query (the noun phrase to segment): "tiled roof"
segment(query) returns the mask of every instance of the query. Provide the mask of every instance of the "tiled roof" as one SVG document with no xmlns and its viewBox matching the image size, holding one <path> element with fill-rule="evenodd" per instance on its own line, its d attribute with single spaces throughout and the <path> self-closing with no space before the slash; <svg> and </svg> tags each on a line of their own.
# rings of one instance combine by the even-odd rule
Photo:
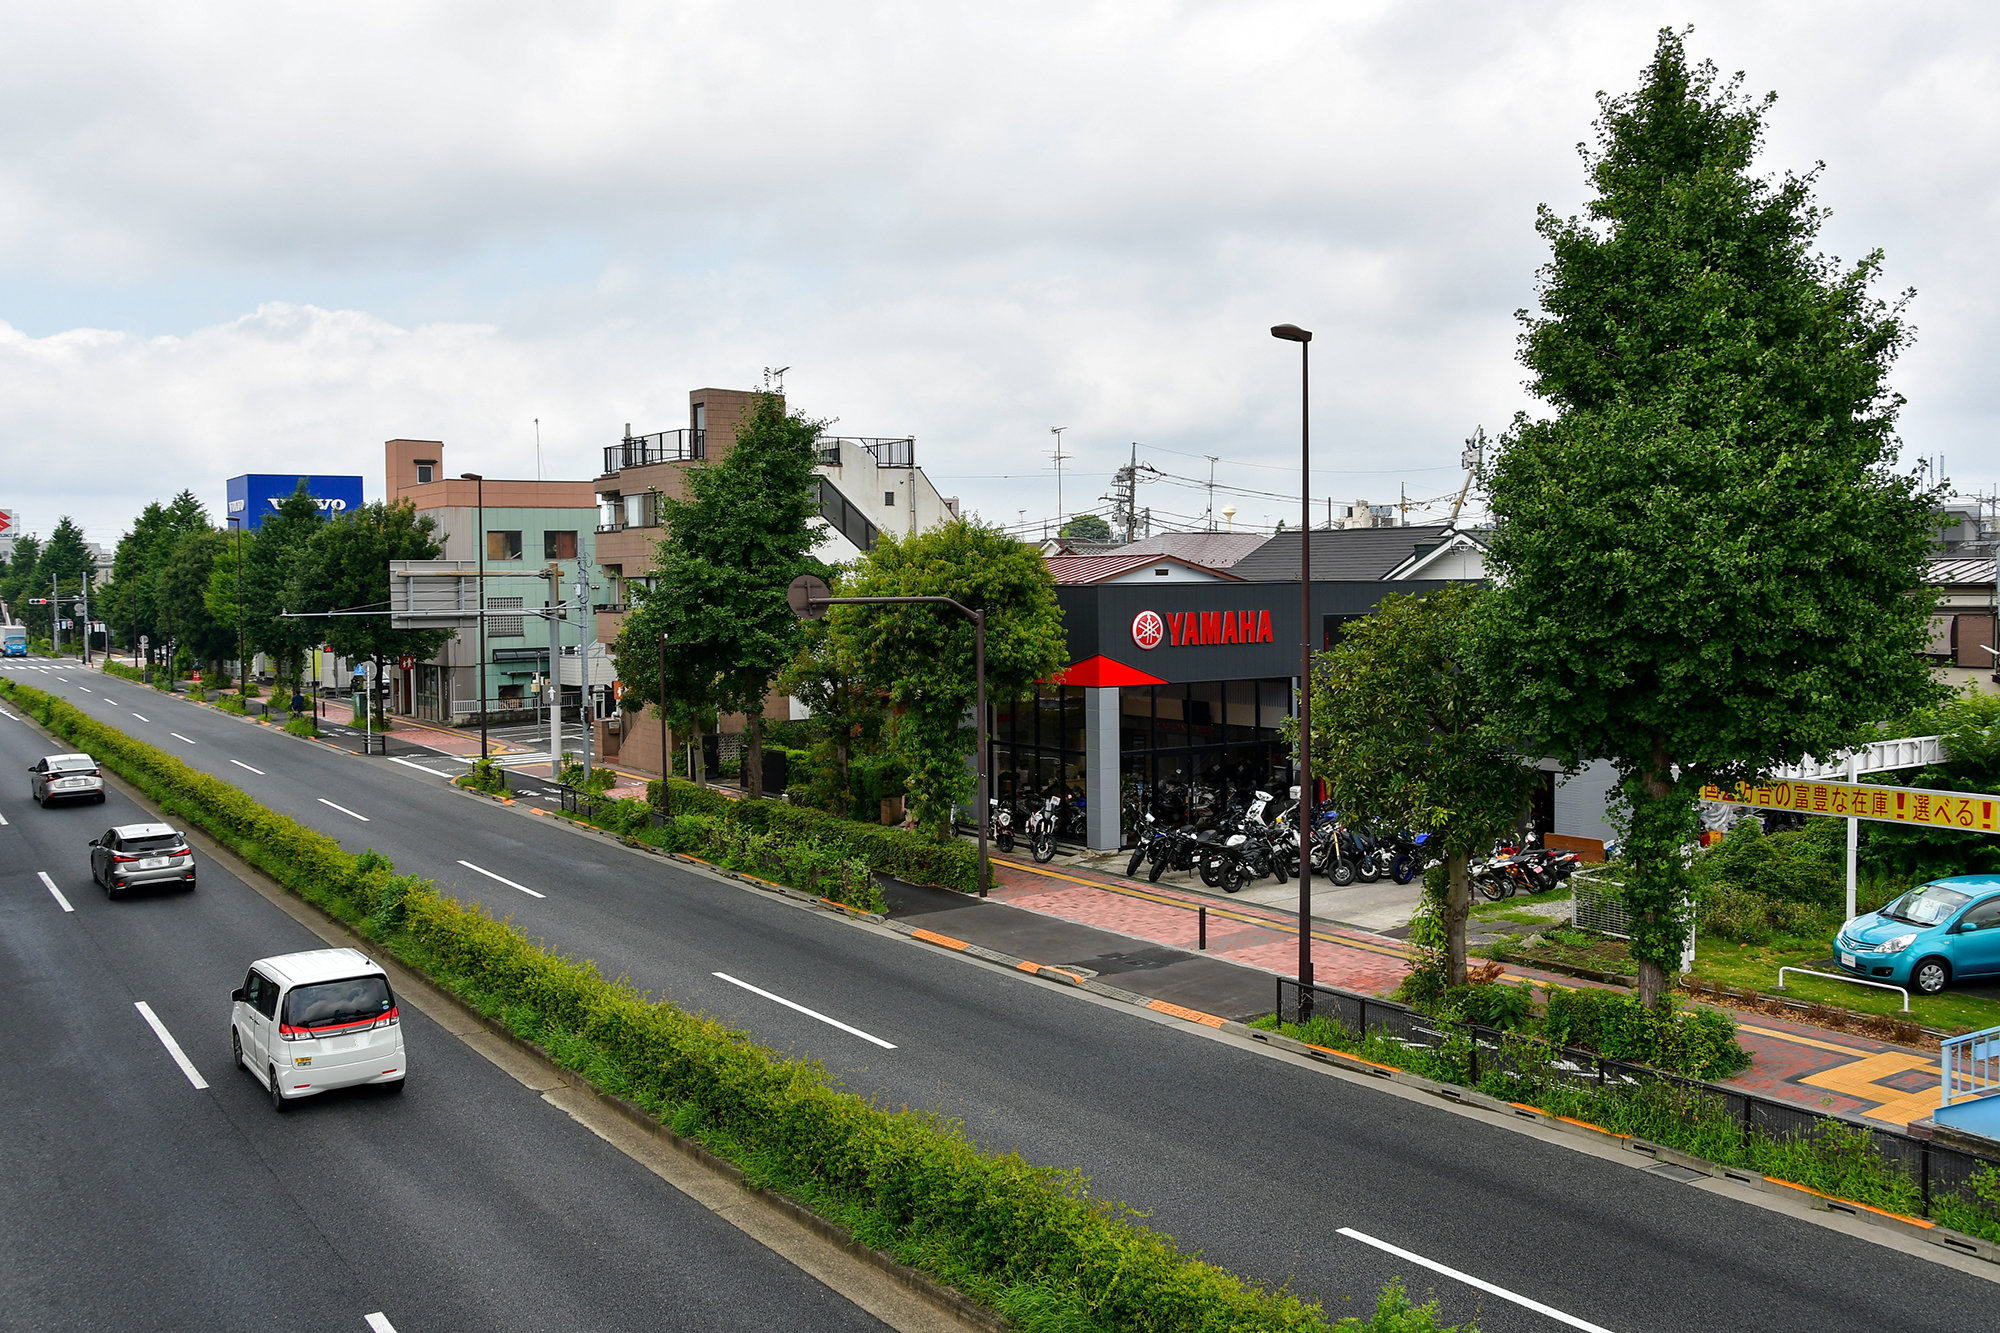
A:
<svg viewBox="0 0 2000 1333">
<path fill-rule="evenodd" d="M 1240 560 L 1263 545 L 1269 539 L 1265 533 L 1231 533 L 1185 532 L 1166 533 L 1140 539 L 1117 548 L 1117 554 L 1170 555 L 1210 569 L 1229 570 Z"/>
<path fill-rule="evenodd" d="M 1122 552 L 1108 555 L 1054 555 L 1045 557 L 1046 563 L 1058 584 L 1071 585 L 1099 583 L 1134 570 L 1156 565 L 1163 561 L 1195 568 L 1193 562 L 1170 555 L 1150 554 L 1129 554 Z M 1203 570 L 1231 580 L 1233 575 L 1227 571 Z"/>
<path fill-rule="evenodd" d="M 1386 528 L 1316 529 L 1311 532 L 1312 577 L 1316 580 L 1380 580 L 1410 557 L 1418 546 L 1440 542 L 1451 529 L 1443 524 Z M 1235 564 L 1230 571 L 1243 579 L 1257 581 L 1296 581 L 1300 570 L 1299 534 L 1287 531 L 1265 539 L 1258 549 Z"/>
</svg>

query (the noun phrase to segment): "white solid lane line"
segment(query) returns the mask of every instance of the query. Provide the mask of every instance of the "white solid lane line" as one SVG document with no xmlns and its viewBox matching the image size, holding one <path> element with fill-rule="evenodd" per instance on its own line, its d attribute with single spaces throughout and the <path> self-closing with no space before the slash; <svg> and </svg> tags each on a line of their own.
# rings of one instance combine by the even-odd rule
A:
<svg viewBox="0 0 2000 1333">
<path fill-rule="evenodd" d="M 896 1049 L 894 1044 L 847 1024 L 753 985 L 722 972 L 714 972 L 715 977 L 874 1044 L 886 1050 Z"/>
<path fill-rule="evenodd" d="M 265 775 L 264 771 L 255 768 L 238 760 L 230 759 L 230 763 L 260 776 Z"/>
<path fill-rule="evenodd" d="M 1610 1333 L 1606 1329 L 1491 1283 L 1482 1280 L 1350 1228 L 1342 1227 L 1338 1233 L 1503 1299 L 1517 1304 L 1586 1333 Z"/>
<path fill-rule="evenodd" d="M 72 913 L 74 909 L 47 872 L 37 872 L 39 877 L 65 913 Z"/>
<path fill-rule="evenodd" d="M 193 745 L 197 743 L 195 741 L 177 732 L 170 732 L 170 735 L 188 744 Z"/>
<path fill-rule="evenodd" d="M 458 864 L 489 878 L 537 898 L 546 898 L 543 894 L 464 860 L 459 860 Z"/>
<path fill-rule="evenodd" d="M 389 761 L 407 767 L 413 768 L 432 776 L 442 777 L 446 776 L 428 768 L 421 764 L 401 758 L 389 756 Z"/>
<path fill-rule="evenodd" d="M 200 1091 L 209 1087 L 172 1035 L 146 1002 L 140 1001 L 134 1004 L 140 1014 L 153 1029 L 172 1057 L 195 1088 Z"/>
<path fill-rule="evenodd" d="M 150 722 L 150 719 L 149 719 L 135 711 L 130 714 L 142 722 Z"/>
<path fill-rule="evenodd" d="M 320 803 L 362 822 L 371 822 L 368 818 L 324 798 L 318 798 Z"/>
<path fill-rule="evenodd" d="M 380 1312 L 374 1312 L 365 1316 L 365 1322 L 372 1333 L 396 1333 L 395 1329 L 384 1313 Z"/>
</svg>

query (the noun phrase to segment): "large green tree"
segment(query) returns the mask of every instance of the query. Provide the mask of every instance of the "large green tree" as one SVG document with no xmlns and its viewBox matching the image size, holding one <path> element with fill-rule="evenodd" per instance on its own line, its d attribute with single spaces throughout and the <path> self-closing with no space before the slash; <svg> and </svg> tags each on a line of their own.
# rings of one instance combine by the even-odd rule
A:
<svg viewBox="0 0 2000 1333">
<path fill-rule="evenodd" d="M 419 514 L 409 502 L 392 504 L 378 501 L 337 516 L 313 531 L 292 563 L 285 599 L 292 611 L 311 613 L 316 634 L 344 658 L 374 661 L 378 682 L 387 659 L 407 655 L 428 659 L 451 637 L 451 630 L 394 629 L 390 615 L 389 568 L 391 561 L 441 559 L 443 550 L 433 517 Z M 366 614 L 328 615 L 334 612 L 361 612 Z"/>
<path fill-rule="evenodd" d="M 842 650 L 891 702 L 890 747 L 909 771 L 918 821 L 947 838 L 952 805 L 968 801 L 975 781 L 965 762 L 976 746 L 971 721 L 975 696 L 974 628 L 966 618 L 945 605 L 837 606 L 828 614 Z M 843 581 L 842 593 L 855 596 L 946 596 L 985 614 L 988 700 L 1010 698 L 1029 690 L 1067 665 L 1063 620 L 1052 577 L 1037 548 L 974 520 L 959 520 L 901 539 L 886 532 Z"/>
<path fill-rule="evenodd" d="M 265 652 L 279 664 L 278 675 L 296 682 L 302 673 L 303 655 L 325 639 L 321 621 L 284 618 L 286 596 L 296 567 L 313 536 L 327 521 L 302 480 L 294 492 L 280 503 L 275 512 L 265 516 L 257 531 L 245 537 L 242 574 L 242 603 L 246 637 L 257 651 Z"/>
<path fill-rule="evenodd" d="M 193 661 L 210 666 L 234 655 L 235 627 L 233 616 L 219 616 L 211 609 L 207 596 L 214 567 L 228 555 L 228 539 L 223 533 L 205 527 L 181 534 L 157 576 L 157 596 L 162 614 L 177 648 L 185 650 Z"/>
<path fill-rule="evenodd" d="M 1443 855 L 1448 886 L 1435 912 L 1446 928 L 1445 982 L 1457 986 L 1466 980 L 1466 925 L 1470 903 L 1469 861 L 1515 824 L 1526 808 L 1537 773 L 1492 725 L 1493 704 L 1465 665 L 1474 608 L 1486 592 L 1457 583 L 1421 596 L 1385 597 L 1374 614 L 1348 625 L 1339 646 L 1315 657 L 1312 683 L 1313 771 L 1327 783 L 1329 803 L 1345 815 L 1386 826 L 1428 832 Z"/>
<path fill-rule="evenodd" d="M 42 544 L 38 538 L 28 535 L 17 538 L 4 580 L 0 582 L 0 597 L 35 638 L 48 638 L 50 626 L 50 607 L 29 605 L 29 599 L 47 594 L 36 589 L 46 587 L 48 580 L 43 574 L 40 560 Z"/>
<path fill-rule="evenodd" d="M 1498 587 L 1483 619 L 1477 663 L 1514 734 L 1567 760 L 1608 759 L 1619 771 L 1633 873 L 1626 886 L 1643 999 L 1659 998 L 1689 930 L 1683 845 L 1695 834 L 1694 798 L 1701 783 L 1736 781 L 1808 753 L 1833 754 L 1868 725 L 1930 700 L 1939 688 L 1920 658 L 1930 604 L 1922 592 L 1939 496 L 1895 468 L 1897 397 L 1886 372 L 1909 336 L 1902 309 L 1872 296 L 1880 254 L 1846 267 L 1813 248 L 1824 213 L 1811 200 L 1815 172 L 1771 178 L 1753 172 L 1771 99 L 1753 100 L 1706 63 L 1690 68 L 1681 35 L 1664 30 L 1636 92 L 1601 97 L 1595 149 L 1585 152 L 1593 195 L 1583 217 L 1562 218 L 1544 206 L 1537 224 L 1553 255 L 1539 275 L 1540 314 L 1522 313 L 1521 356 L 1548 416 L 1517 416 L 1486 481 L 1497 526 L 1488 563 Z"/>
<path fill-rule="evenodd" d="M 749 791 L 762 796 L 762 724 L 764 701 L 775 679 L 797 656 L 803 632 L 787 601 L 787 587 L 800 574 L 829 572 L 811 553 L 819 540 L 815 442 L 823 424 L 785 410 L 779 397 L 760 394 L 722 462 L 687 472 L 687 499 L 661 501 L 665 534 L 657 545 L 651 586 L 629 585 L 636 605 L 611 649 L 628 702 L 664 705 L 671 726 L 719 711 L 746 714 L 750 720 Z M 660 680 L 661 635 L 668 643 L 665 681 Z"/>
</svg>

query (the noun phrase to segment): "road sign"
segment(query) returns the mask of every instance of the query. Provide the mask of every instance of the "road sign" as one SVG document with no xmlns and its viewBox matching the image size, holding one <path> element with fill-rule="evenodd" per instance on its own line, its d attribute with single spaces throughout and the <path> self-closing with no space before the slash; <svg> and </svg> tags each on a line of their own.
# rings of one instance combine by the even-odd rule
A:
<svg viewBox="0 0 2000 1333">
<path fill-rule="evenodd" d="M 2000 798 L 1993 795 L 1830 782 L 1781 781 L 1759 786 L 1741 785 L 1729 792 L 1712 785 L 1703 787 L 1699 795 L 1705 800 L 1812 815 L 1835 816 L 2000 834 Z"/>
<path fill-rule="evenodd" d="M 406 671 L 415 669 L 416 663 L 416 658 L 412 655 L 404 654 L 398 660 L 398 664 L 401 669 Z"/>
<path fill-rule="evenodd" d="M 827 584 L 815 575 L 799 575 L 788 586 L 788 603 L 794 614 L 807 619 L 818 619 L 824 616 L 828 608 L 825 601 L 831 594 Z"/>
<path fill-rule="evenodd" d="M 148 635 L 141 635 L 139 639 L 139 645 L 142 651 L 148 649 L 150 645 L 150 640 Z"/>
</svg>

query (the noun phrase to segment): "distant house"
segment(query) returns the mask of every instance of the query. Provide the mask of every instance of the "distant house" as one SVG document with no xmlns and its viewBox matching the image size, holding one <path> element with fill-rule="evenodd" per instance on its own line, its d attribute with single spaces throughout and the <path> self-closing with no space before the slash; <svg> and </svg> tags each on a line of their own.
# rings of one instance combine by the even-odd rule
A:
<svg viewBox="0 0 2000 1333">
<path fill-rule="evenodd" d="M 1971 685 L 1983 691 L 1994 691 L 2000 671 L 1993 649 L 2000 647 L 1995 638 L 1996 573 L 1994 557 L 1990 555 L 1949 555 L 1930 562 L 1927 583 L 1937 597 L 1925 653 L 1955 689 Z"/>
</svg>

